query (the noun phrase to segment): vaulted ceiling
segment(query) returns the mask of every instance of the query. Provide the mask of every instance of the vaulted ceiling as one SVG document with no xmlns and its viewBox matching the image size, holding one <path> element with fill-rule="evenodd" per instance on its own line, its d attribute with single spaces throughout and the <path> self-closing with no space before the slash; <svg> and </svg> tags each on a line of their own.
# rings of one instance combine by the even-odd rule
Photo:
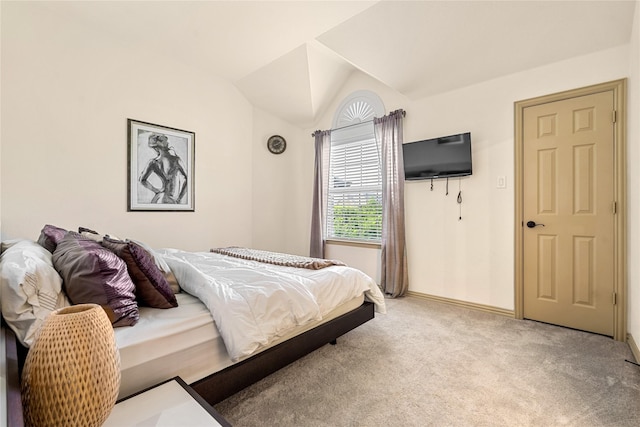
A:
<svg viewBox="0 0 640 427">
<path fill-rule="evenodd" d="M 546 1 L 425 1 L 233 1 L 47 2 L 45 6 L 72 19 L 84 20 L 92 27 L 138 48 L 170 56 L 233 82 L 254 105 L 299 126 L 311 126 L 351 73 L 356 70 L 367 74 L 413 100 L 543 65 L 628 43 L 631 36 L 635 1 L 594 0 Z"/>
</svg>

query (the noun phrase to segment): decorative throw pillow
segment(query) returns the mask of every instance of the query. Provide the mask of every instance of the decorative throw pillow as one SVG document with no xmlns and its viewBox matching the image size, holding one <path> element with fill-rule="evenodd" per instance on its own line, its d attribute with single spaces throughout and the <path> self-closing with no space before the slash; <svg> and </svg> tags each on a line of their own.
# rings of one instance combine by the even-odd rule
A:
<svg viewBox="0 0 640 427">
<path fill-rule="evenodd" d="M 160 270 L 163 274 L 174 294 L 179 293 L 181 290 L 177 279 L 175 275 L 166 262 L 155 250 L 143 242 L 135 240 L 129 240 L 139 245 L 144 249 L 151 255 L 156 265 Z"/>
<path fill-rule="evenodd" d="M 62 279 L 54 268 L 52 262 L 52 254 L 39 244 L 29 240 L 16 240 L 8 242 L 3 242 L 3 252 L 0 258 L 0 287 L 2 314 L 7 323 L 15 333 L 17 337 L 24 346 L 30 347 L 45 318 L 54 310 L 71 305 L 62 290 Z"/>
<path fill-rule="evenodd" d="M 84 237 L 89 238 L 96 241 L 101 243 L 103 239 L 105 236 L 110 237 L 113 239 L 120 240 L 116 237 L 111 235 L 105 235 L 101 234 L 94 230 L 84 227 L 80 226 L 78 229 L 78 233 Z"/>
<path fill-rule="evenodd" d="M 67 230 L 51 225 L 47 224 L 42 229 L 39 237 L 37 242 L 46 249 L 53 254 L 58 242 L 66 235 Z"/>
<path fill-rule="evenodd" d="M 125 261 L 129 274 L 133 281 L 136 287 L 136 296 L 139 304 L 157 308 L 170 308 L 179 306 L 177 300 L 167 281 L 149 253 L 139 245 L 131 241 L 125 241 L 113 239 L 105 236 L 101 244 Z"/>
<path fill-rule="evenodd" d="M 135 325 L 139 318 L 139 312 L 135 296 L 135 286 L 129 276 L 125 262 L 112 252 L 93 240 L 83 237 L 78 233 L 69 231 L 58 244 L 53 254 L 53 263 L 63 280 L 63 285 L 68 297 L 73 304 L 94 303 L 102 306 L 114 327 Z"/>
<path fill-rule="evenodd" d="M 88 238 L 97 242 L 101 243 L 104 236 L 100 234 L 93 230 L 83 227 L 79 227 L 78 229 L 78 233 L 82 236 L 86 238 Z"/>
</svg>

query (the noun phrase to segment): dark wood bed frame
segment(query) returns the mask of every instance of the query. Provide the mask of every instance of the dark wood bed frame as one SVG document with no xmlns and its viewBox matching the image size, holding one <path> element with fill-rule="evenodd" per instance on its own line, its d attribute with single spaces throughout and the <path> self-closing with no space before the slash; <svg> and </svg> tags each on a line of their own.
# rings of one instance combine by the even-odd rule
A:
<svg viewBox="0 0 640 427">
<path fill-rule="evenodd" d="M 360 307 L 288 340 L 229 367 L 190 384 L 192 388 L 208 402 L 213 405 L 221 401 L 300 358 L 329 343 L 335 344 L 338 337 L 374 318 L 374 304 L 369 302 L 364 302 Z M 20 388 L 20 377 L 27 351 L 17 340 L 12 332 L 3 321 L 2 331 L 6 339 L 7 389 L 7 426 L 14 427 L 20 427 L 24 425 Z"/>
</svg>

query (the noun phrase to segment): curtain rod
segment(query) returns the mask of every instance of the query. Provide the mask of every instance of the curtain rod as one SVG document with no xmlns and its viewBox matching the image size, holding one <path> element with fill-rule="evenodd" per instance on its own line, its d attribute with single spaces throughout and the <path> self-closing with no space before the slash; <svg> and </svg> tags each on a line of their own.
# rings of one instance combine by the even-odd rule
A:
<svg viewBox="0 0 640 427">
<path fill-rule="evenodd" d="M 330 129 L 331 131 L 340 130 L 367 123 L 372 122 L 376 119 L 374 118 L 375 119 L 370 119 L 365 121 L 351 124 L 332 129 Z M 402 116 L 405 117 L 406 115 L 406 111 L 401 109 L 399 109 L 389 113 L 392 114 L 397 112 L 401 112 Z M 310 135 L 313 137 L 315 137 L 316 132 L 323 132 L 319 130 L 317 130 Z"/>
</svg>

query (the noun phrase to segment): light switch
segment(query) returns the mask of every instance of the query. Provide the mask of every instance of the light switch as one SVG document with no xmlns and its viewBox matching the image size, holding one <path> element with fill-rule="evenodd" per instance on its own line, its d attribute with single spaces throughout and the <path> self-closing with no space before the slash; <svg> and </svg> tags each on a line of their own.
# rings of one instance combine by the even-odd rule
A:
<svg viewBox="0 0 640 427">
<path fill-rule="evenodd" d="M 507 186 L 506 181 L 506 176 L 498 176 L 497 179 L 497 183 L 496 187 L 499 189 L 506 189 Z"/>
</svg>

